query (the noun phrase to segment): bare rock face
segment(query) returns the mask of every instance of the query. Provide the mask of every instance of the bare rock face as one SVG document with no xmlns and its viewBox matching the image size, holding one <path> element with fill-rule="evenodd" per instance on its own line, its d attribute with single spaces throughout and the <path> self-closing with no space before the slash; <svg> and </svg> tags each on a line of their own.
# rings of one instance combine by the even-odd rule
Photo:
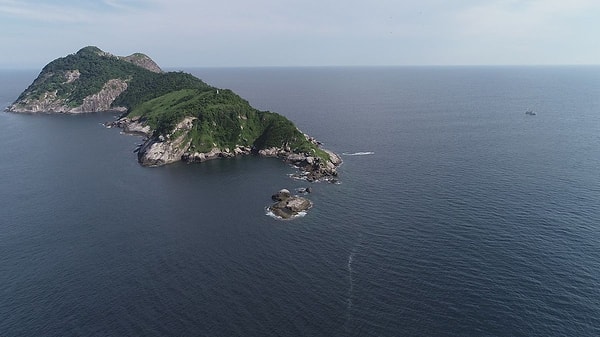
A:
<svg viewBox="0 0 600 337">
<path fill-rule="evenodd" d="M 66 104 L 65 100 L 57 97 L 57 91 L 50 91 L 52 92 L 47 92 L 40 96 L 36 98 L 29 98 L 21 102 L 10 105 L 6 110 L 10 112 L 25 113 L 63 113 L 68 112 L 69 108 Z"/>
<path fill-rule="evenodd" d="M 151 58 L 144 54 L 140 53 L 136 53 L 129 56 L 123 57 L 121 57 L 121 59 L 151 71 L 158 73 L 162 73 L 163 71 L 162 70 Z"/>
<path fill-rule="evenodd" d="M 105 83 L 101 91 L 95 94 L 85 97 L 82 105 L 69 111 L 73 113 L 84 112 L 94 112 L 114 110 L 121 111 L 126 111 L 126 108 L 111 108 L 111 105 L 118 96 L 127 89 L 127 83 L 121 79 L 112 79 Z"/>
<path fill-rule="evenodd" d="M 72 83 L 79 79 L 80 75 L 81 75 L 79 70 L 75 69 L 77 70 L 67 71 L 65 74 L 66 83 Z"/>
<path fill-rule="evenodd" d="M 220 158 L 231 158 L 237 156 L 247 155 L 251 154 L 251 148 L 237 145 L 232 151 L 228 148 L 224 149 L 220 149 L 216 147 L 207 152 L 196 152 L 198 151 L 184 153 L 181 159 L 184 161 L 191 163 L 196 162 L 203 162 L 209 160 Z"/>
<path fill-rule="evenodd" d="M 191 129 L 193 122 L 196 118 L 192 117 L 187 117 L 179 123 L 167 137 L 160 136 L 147 139 L 138 150 L 138 161 L 145 166 L 160 166 L 182 160 L 184 155 L 189 147 L 191 141 L 187 137 L 187 132 Z M 172 139 L 172 138 L 176 134 L 180 135 Z"/>
<path fill-rule="evenodd" d="M 284 160 L 293 165 L 299 168 L 301 172 L 294 177 L 312 182 L 319 181 L 325 181 L 334 183 L 337 182 L 337 168 L 342 162 L 339 156 L 328 150 L 324 150 L 329 154 L 329 160 L 325 160 L 321 158 L 304 154 L 297 154 L 293 153 L 283 157 Z"/>
<path fill-rule="evenodd" d="M 27 98 L 22 101 L 16 102 L 6 109 L 11 112 L 24 113 L 84 113 L 104 111 L 114 111 L 123 112 L 127 109 L 123 107 L 111 107 L 111 105 L 118 96 L 127 89 L 127 84 L 124 80 L 118 79 L 110 79 L 98 93 L 85 97 L 82 105 L 75 107 L 69 106 L 65 99 L 57 97 L 57 91 L 49 91 L 37 98 Z M 75 81 L 79 78 L 79 71 L 75 70 L 65 74 L 65 80 L 67 83 Z"/>
<path fill-rule="evenodd" d="M 343 161 L 342 160 L 340 156 L 329 150 L 322 148 L 322 150 L 326 152 L 329 155 L 331 164 L 335 165 L 333 166 L 338 166 L 342 164 Z"/>
<path fill-rule="evenodd" d="M 190 145 L 190 141 L 186 139 L 185 133 L 175 139 L 168 140 L 161 137 L 148 139 L 139 149 L 138 154 L 138 159 L 141 164 L 145 166 L 159 166 L 178 161 L 184 161 L 190 163 L 198 163 L 220 158 L 230 158 L 243 155 L 249 155 L 252 153 L 249 147 L 238 146 L 232 150 L 228 149 L 220 149 L 216 147 L 207 152 L 193 152 L 189 151 Z"/>
<path fill-rule="evenodd" d="M 183 136 L 181 136 L 174 141 L 166 142 L 168 141 L 149 140 L 141 146 L 138 152 L 138 159 L 141 164 L 145 166 L 160 166 L 174 162 L 181 161 L 182 156 L 186 149 L 180 149 L 180 147 L 183 143 L 185 141 Z"/>
</svg>

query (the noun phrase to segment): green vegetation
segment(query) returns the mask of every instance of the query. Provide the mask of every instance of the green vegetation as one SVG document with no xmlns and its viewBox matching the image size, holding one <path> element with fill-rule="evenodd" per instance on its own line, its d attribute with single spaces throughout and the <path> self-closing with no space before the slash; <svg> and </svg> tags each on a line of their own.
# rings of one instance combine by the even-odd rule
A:
<svg viewBox="0 0 600 337">
<path fill-rule="evenodd" d="M 113 106 L 125 106 L 130 110 L 135 109 L 138 105 L 151 99 L 156 98 L 173 91 L 177 91 L 183 89 L 196 89 L 199 91 L 213 90 L 214 89 L 199 79 L 190 74 L 179 72 L 157 73 L 146 70 L 141 76 L 134 76 L 128 83 L 128 89 L 113 102 Z"/>
<path fill-rule="evenodd" d="M 163 73 L 156 73 L 148 70 L 109 54 L 105 53 L 96 47 L 85 47 L 76 53 L 55 60 L 44 67 L 40 75 L 29 88 L 22 93 L 18 100 L 28 97 L 38 98 L 47 92 L 57 91 L 57 97 L 66 99 L 68 105 L 72 107 L 81 105 L 85 97 L 99 92 L 107 81 L 111 79 L 122 79 L 128 82 L 128 90 L 114 101 L 112 106 L 123 106 L 131 109 L 140 103 L 159 96 L 171 91 L 187 88 L 206 90 L 212 89 L 207 84 L 192 75 L 179 72 Z M 79 71 L 80 75 L 76 81 L 67 83 L 66 74 L 75 70 Z M 142 58 L 144 54 L 134 54 L 134 57 Z"/>
<path fill-rule="evenodd" d="M 23 93 L 19 99 L 23 98 L 29 95 L 33 97 L 38 97 L 49 91 L 51 92 L 56 90 L 58 98 L 64 98 L 70 106 L 77 106 L 82 104 L 84 98 L 101 90 L 103 86 L 108 80 L 119 78 L 124 79 L 134 76 L 143 76 L 151 72 L 135 65 L 131 63 L 120 60 L 117 57 L 106 55 L 99 49 L 95 47 L 87 47 L 82 49 L 78 52 L 53 61 L 44 67 L 40 75 L 28 89 Z M 67 83 L 65 75 L 70 71 L 78 70 L 80 74 L 79 78 L 71 83 Z"/>
<path fill-rule="evenodd" d="M 130 113 L 129 117 L 141 117 L 150 125 L 155 132 L 154 136 L 169 134 L 178 123 L 186 117 L 196 117 L 192 129 L 187 133 L 193 150 L 201 152 L 208 152 L 214 147 L 232 149 L 237 146 L 245 146 L 260 149 L 272 147 L 284 147 L 288 146 L 296 152 L 313 153 L 325 159 L 330 158 L 327 154 L 308 141 L 292 122 L 278 114 L 254 109 L 248 102 L 229 90 L 212 90 L 185 89 L 169 93 L 141 104 Z"/>
<path fill-rule="evenodd" d="M 288 147 L 295 152 L 310 153 L 325 159 L 329 159 L 328 155 L 306 139 L 291 121 L 278 114 L 255 109 L 246 101 L 230 90 L 220 90 L 210 86 L 194 76 L 181 72 L 156 73 L 105 52 L 95 47 L 86 47 L 75 53 L 56 60 L 48 64 L 33 83 L 18 99 L 38 98 L 48 92 L 56 91 L 58 99 L 64 99 L 67 105 L 74 107 L 81 105 L 85 97 L 98 93 L 110 79 L 121 79 L 127 81 L 128 88 L 112 103 L 113 107 L 122 106 L 128 109 L 130 118 L 136 117 L 145 122 L 154 130 L 154 136 L 167 135 L 174 137 L 185 134 L 193 151 L 206 152 L 215 147 L 231 150 L 237 146 L 244 146 L 259 149 L 274 147 Z M 187 117 L 195 117 L 191 130 L 173 132 L 176 125 Z M 146 58 L 144 54 L 134 54 L 128 59 L 139 59 Z M 79 77 L 72 75 L 79 71 Z"/>
</svg>

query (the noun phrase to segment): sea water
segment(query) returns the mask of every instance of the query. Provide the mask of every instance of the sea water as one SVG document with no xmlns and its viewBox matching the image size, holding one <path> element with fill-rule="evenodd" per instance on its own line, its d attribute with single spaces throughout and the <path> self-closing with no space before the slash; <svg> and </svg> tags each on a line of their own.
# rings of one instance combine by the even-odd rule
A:
<svg viewBox="0 0 600 337">
<path fill-rule="evenodd" d="M 311 183 L 313 207 L 304 217 L 281 222 L 264 214 L 272 193 L 282 188 L 293 190 L 309 184 L 288 177 L 295 169 L 277 160 L 251 157 L 149 168 L 138 166 L 134 149 L 143 140 L 102 126 L 115 117 L 109 113 L 78 115 L 34 115 L 0 113 L 0 336 L 194 335 L 201 336 L 598 336 L 600 327 L 600 67 L 357 67 L 353 68 L 264 68 L 186 69 L 214 86 L 233 89 L 257 108 L 281 113 L 343 157 L 339 185 Z M 0 105 L 10 105 L 35 77 L 37 72 L 1 71 Z"/>
</svg>

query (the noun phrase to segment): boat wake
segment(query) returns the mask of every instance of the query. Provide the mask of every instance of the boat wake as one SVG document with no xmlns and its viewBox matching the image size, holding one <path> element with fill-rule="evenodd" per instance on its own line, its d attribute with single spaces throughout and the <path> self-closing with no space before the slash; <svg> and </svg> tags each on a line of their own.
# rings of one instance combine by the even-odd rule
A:
<svg viewBox="0 0 600 337">
<path fill-rule="evenodd" d="M 368 151 L 366 152 L 352 152 L 354 153 L 346 152 L 342 153 L 342 155 L 347 156 L 359 156 L 372 155 L 376 153 L 374 152 Z"/>
<path fill-rule="evenodd" d="M 352 306 L 354 282 L 352 274 L 353 273 L 352 266 L 353 261 L 356 253 L 356 245 L 352 250 L 348 257 L 347 266 L 348 278 L 349 282 L 349 286 L 347 300 L 347 310 L 351 310 Z"/>
<path fill-rule="evenodd" d="M 349 254 L 348 257 L 346 266 L 348 278 L 348 283 L 349 283 L 346 302 L 346 317 L 345 328 L 348 333 L 349 330 L 349 323 L 351 319 L 351 312 L 353 305 L 354 290 L 353 265 L 354 260 L 357 253 L 358 247 L 360 246 L 361 242 L 362 235 L 360 235 L 356 243 Z"/>
</svg>

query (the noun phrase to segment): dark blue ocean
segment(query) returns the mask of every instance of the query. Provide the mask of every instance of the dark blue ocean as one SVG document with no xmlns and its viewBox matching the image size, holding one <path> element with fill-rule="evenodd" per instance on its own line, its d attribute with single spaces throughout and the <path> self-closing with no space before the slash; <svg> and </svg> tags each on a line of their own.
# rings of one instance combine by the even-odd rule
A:
<svg viewBox="0 0 600 337">
<path fill-rule="evenodd" d="M 339 185 L 313 183 L 313 207 L 305 217 L 281 222 L 264 214 L 272 193 L 282 188 L 294 189 L 308 184 L 288 177 L 295 169 L 275 159 L 245 158 L 147 168 L 138 165 L 133 151 L 141 139 L 100 125 L 114 117 L 109 113 L 68 116 L 0 114 L 0 336 L 600 336 L 600 67 L 394 67 L 386 68 L 270 68 L 186 69 L 214 86 L 233 89 L 257 108 L 281 113 L 343 157 Z M 37 71 L 1 71 L 0 76 L 0 104 L 3 109 L 37 76 Z M 523 113 L 532 108 L 536 116 Z"/>
</svg>

